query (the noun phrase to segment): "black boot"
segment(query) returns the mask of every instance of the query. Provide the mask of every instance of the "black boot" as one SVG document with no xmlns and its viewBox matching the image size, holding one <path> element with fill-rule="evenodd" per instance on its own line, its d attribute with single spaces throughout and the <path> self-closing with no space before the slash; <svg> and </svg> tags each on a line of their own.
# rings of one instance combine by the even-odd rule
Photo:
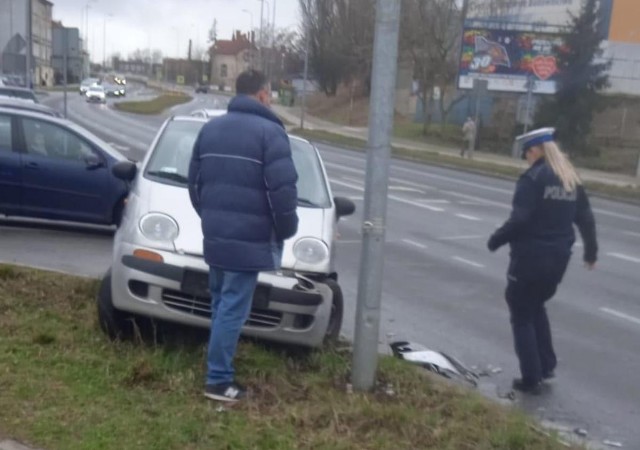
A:
<svg viewBox="0 0 640 450">
<path fill-rule="evenodd" d="M 513 379 L 512 386 L 513 389 L 521 392 L 533 395 L 541 395 L 541 382 L 531 382 L 525 381 L 521 378 Z"/>
</svg>

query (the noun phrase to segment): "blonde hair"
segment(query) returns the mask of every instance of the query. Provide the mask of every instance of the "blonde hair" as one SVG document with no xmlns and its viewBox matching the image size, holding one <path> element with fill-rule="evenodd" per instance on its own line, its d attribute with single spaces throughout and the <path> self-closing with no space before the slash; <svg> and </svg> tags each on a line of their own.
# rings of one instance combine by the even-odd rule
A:
<svg viewBox="0 0 640 450">
<path fill-rule="evenodd" d="M 558 176 L 562 183 L 566 192 L 573 192 L 577 186 L 583 184 L 575 169 L 564 152 L 563 153 L 555 141 L 551 141 L 543 143 L 542 148 L 547 162 L 552 169 L 554 173 Z"/>
</svg>

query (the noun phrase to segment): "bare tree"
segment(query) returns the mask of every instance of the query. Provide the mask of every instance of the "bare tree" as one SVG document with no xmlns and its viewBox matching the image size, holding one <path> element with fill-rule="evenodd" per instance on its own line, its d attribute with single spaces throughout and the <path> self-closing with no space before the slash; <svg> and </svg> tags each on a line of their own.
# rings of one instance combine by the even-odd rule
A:
<svg viewBox="0 0 640 450">
<path fill-rule="evenodd" d="M 346 83 L 353 85 L 357 80 L 368 89 L 372 57 L 375 4 L 373 0 L 299 0 L 303 19 L 303 36 L 309 48 L 311 65 L 321 88 L 327 95 L 335 95 L 339 84 Z"/>
<path fill-rule="evenodd" d="M 409 0 L 404 5 L 402 32 L 402 47 L 405 53 L 411 57 L 414 67 L 414 78 L 418 81 L 419 95 L 425 115 L 424 124 L 424 132 L 426 133 L 431 122 L 431 102 L 435 88 L 439 90 L 438 105 L 444 127 L 451 108 L 464 97 L 460 96 L 451 100 L 451 92 L 455 91 L 454 83 L 456 78 L 463 13 L 455 2 L 448 0 Z"/>
</svg>

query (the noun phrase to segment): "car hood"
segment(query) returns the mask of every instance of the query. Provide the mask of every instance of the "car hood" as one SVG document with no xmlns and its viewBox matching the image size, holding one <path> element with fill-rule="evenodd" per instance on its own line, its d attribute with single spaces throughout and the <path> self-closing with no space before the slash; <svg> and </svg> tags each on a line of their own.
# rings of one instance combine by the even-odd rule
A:
<svg viewBox="0 0 640 450">
<path fill-rule="evenodd" d="M 203 237 L 200 218 L 192 206 L 187 188 L 154 182 L 149 182 L 152 186 L 148 193 L 148 212 L 157 212 L 169 215 L 177 222 L 179 229 L 179 235 L 174 241 L 175 250 L 179 253 L 203 256 Z M 293 245 L 299 237 L 315 237 L 322 240 L 324 230 L 325 210 L 321 208 L 298 207 L 297 212 L 299 219 L 298 231 L 296 235 L 286 241 L 283 253 L 282 267 L 294 269 L 296 262 L 293 252 Z"/>
</svg>

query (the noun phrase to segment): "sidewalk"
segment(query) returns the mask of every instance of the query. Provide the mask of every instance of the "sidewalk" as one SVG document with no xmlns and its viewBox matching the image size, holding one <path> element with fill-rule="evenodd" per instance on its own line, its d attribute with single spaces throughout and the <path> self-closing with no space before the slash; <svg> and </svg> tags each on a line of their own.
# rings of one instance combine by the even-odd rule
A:
<svg viewBox="0 0 640 450">
<path fill-rule="evenodd" d="M 360 139 L 366 141 L 368 137 L 368 129 L 364 127 L 352 127 L 344 126 L 330 122 L 305 114 L 305 129 L 328 132 L 346 137 Z M 632 186 L 637 188 L 640 184 L 640 179 L 625 175 L 587 169 L 577 168 L 583 181 L 600 183 L 608 185 L 625 187 Z M 396 147 L 428 152 L 455 157 L 459 157 L 460 150 L 456 148 L 398 138 L 392 138 L 392 145 Z M 524 169 L 528 166 L 525 161 L 518 160 L 500 155 L 475 151 L 473 160 L 477 161 Z M 300 121 L 300 107 L 288 107 L 274 104 L 271 109 L 287 121 L 296 124 L 291 128 L 298 128 Z"/>
</svg>

